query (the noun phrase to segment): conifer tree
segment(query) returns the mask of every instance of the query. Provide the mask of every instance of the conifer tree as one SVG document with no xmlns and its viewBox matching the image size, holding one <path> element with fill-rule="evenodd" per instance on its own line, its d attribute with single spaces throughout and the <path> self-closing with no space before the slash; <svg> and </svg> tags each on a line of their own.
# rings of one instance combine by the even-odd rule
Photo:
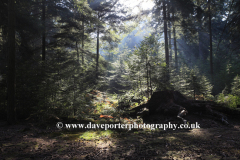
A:
<svg viewBox="0 0 240 160">
<path fill-rule="evenodd" d="M 96 0 L 90 3 L 90 7 L 96 12 L 96 16 L 99 21 L 100 22 L 97 22 L 95 27 L 97 32 L 97 38 L 96 57 L 96 79 L 98 79 L 99 73 L 99 44 L 100 36 L 99 38 L 100 33 L 104 34 L 104 37 L 103 35 L 102 40 L 112 41 L 114 43 L 119 42 L 119 39 L 115 38 L 113 38 L 111 34 L 111 30 L 116 30 L 116 28 L 117 26 L 119 30 L 120 28 L 121 22 L 123 19 L 123 17 L 119 16 L 119 13 L 124 13 L 124 11 L 122 10 L 117 9 L 117 5 L 120 9 L 118 2 L 120 1 L 118 0 L 111 1 L 101 0 Z"/>
<path fill-rule="evenodd" d="M 7 100 L 8 107 L 8 111 L 7 120 L 9 124 L 15 124 L 16 122 L 16 115 L 15 90 L 16 85 L 15 78 L 15 55 L 15 1 L 13 0 L 9 0 L 8 5 L 8 46 L 9 44 L 8 53 L 8 73 L 7 86 L 7 90 L 8 102 Z"/>
</svg>

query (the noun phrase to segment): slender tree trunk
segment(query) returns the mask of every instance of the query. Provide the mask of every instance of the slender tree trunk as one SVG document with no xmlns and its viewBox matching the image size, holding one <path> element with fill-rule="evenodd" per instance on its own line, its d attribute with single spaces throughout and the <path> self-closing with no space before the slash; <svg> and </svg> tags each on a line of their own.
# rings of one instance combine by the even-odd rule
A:
<svg viewBox="0 0 240 160">
<path fill-rule="evenodd" d="M 82 36 L 82 49 L 84 50 L 84 31 L 85 33 L 84 28 L 85 30 L 84 25 L 84 14 L 83 16 L 82 25 L 83 29 Z M 84 65 L 84 51 L 82 53 L 82 68 Z"/>
<path fill-rule="evenodd" d="M 170 27 L 168 32 L 169 38 L 169 62 L 171 66 L 172 59 L 172 55 L 171 42 L 171 29 Z M 170 24 L 169 23 L 169 25 L 170 25 Z"/>
<path fill-rule="evenodd" d="M 195 96 L 196 92 L 195 94 L 195 88 L 194 90 L 194 99 L 192 100 L 195 100 Z"/>
<path fill-rule="evenodd" d="M 74 87 L 73 90 L 73 97 L 74 95 L 73 99 L 74 97 L 73 104 L 73 116 L 76 116 L 76 97 L 75 84 L 75 76 L 73 76 L 73 84 L 74 82 L 73 87 Z"/>
<path fill-rule="evenodd" d="M 167 66 L 166 65 L 167 70 L 166 81 L 169 82 L 169 57 L 168 42 L 167 27 L 166 11 L 166 1 L 164 0 L 163 3 L 163 11 L 164 27 L 164 31 L 165 47 L 165 54 L 166 64 Z"/>
<path fill-rule="evenodd" d="M 80 66 L 81 68 L 80 63 L 80 56 L 78 46 L 78 42 L 76 40 L 76 44 L 77 58 L 77 64 L 78 62 L 77 71 L 78 73 L 77 74 L 81 73 L 80 72 Z"/>
<path fill-rule="evenodd" d="M 170 14 L 170 6 L 168 6 L 168 29 L 169 27 L 168 32 L 168 34 L 169 38 L 168 36 L 169 40 L 169 60 L 171 66 L 172 60 L 172 49 L 171 45 L 172 47 L 171 42 L 171 26 L 170 17 L 171 19 Z"/>
<path fill-rule="evenodd" d="M 96 63 L 96 79 L 98 79 L 98 73 L 99 59 L 99 24 L 97 27 L 97 50 Z M 99 12 L 98 14 L 98 19 L 99 17 Z"/>
<path fill-rule="evenodd" d="M 199 40 L 199 47 L 198 45 L 199 49 L 199 58 L 202 59 L 203 59 L 203 54 L 202 47 L 203 49 L 202 38 L 202 34 L 199 28 L 198 32 Z"/>
<path fill-rule="evenodd" d="M 8 27 L 6 26 L 2 26 L 2 45 L 3 43 L 2 48 L 2 54 L 3 52 L 2 56 L 4 60 L 1 65 L 1 68 L 2 66 L 5 70 L 8 64 L 7 56 L 8 52 L 8 46 L 9 48 L 7 40 L 8 36 L 7 38 L 8 32 Z"/>
<path fill-rule="evenodd" d="M 8 38 L 8 27 L 6 26 L 2 26 L 2 51 L 3 54 L 2 55 L 4 62 L 3 60 L 1 65 L 0 65 L 2 69 L 7 70 L 8 62 L 8 57 L 7 59 L 8 55 L 7 57 L 8 53 L 8 40 L 7 42 Z M 6 86 L 2 86 L 4 87 L 0 88 L 3 92 L 7 93 L 7 89 Z M 4 106 L 2 107 L 7 108 L 7 95 L 6 95 L 4 103 Z M 5 81 L 3 82 L 1 82 L 7 84 L 7 78 L 3 80 Z"/>
<path fill-rule="evenodd" d="M 140 76 L 139 74 L 140 87 L 140 89 L 141 95 L 143 93 L 142 90 L 142 86 Z"/>
<path fill-rule="evenodd" d="M 173 8 L 173 31 L 174 41 L 174 45 L 175 59 L 175 65 L 177 73 L 178 71 L 178 63 L 177 48 L 176 36 L 175 23 L 175 17 L 174 13 L 175 15 L 175 11 Z"/>
<path fill-rule="evenodd" d="M 139 90 L 140 85 L 139 84 L 140 77 L 138 73 L 137 87 Z"/>
<path fill-rule="evenodd" d="M 149 100 L 149 78 L 148 65 L 148 60 L 146 56 L 146 62 L 147 76 L 147 97 Z"/>
<path fill-rule="evenodd" d="M 78 64 L 80 60 L 80 57 L 78 47 L 78 42 L 76 40 L 76 46 L 77 56 Z"/>
<path fill-rule="evenodd" d="M 208 0 L 209 5 L 208 3 L 209 17 L 209 32 L 210 36 L 209 34 L 210 38 L 210 68 L 211 76 L 213 79 L 213 65 L 212 50 L 212 33 L 211 18 L 212 18 L 211 13 L 211 0 Z"/>
<path fill-rule="evenodd" d="M 46 13 L 46 0 L 42 0 L 42 28 L 43 26 L 42 35 L 42 62 L 43 60 L 42 67 L 42 76 L 44 79 L 45 75 L 45 65 L 46 49 L 46 23 L 45 19 Z M 46 108 L 46 91 L 44 88 L 43 92 L 44 108 Z"/>
<path fill-rule="evenodd" d="M 42 0 L 42 24 L 43 28 L 42 35 L 42 60 L 45 61 L 46 52 L 45 54 L 46 48 L 46 31 L 45 18 L 46 14 L 45 10 L 46 4 L 45 5 L 46 1 L 47 0 Z"/>
<path fill-rule="evenodd" d="M 8 66 L 7 85 L 7 95 L 8 93 L 7 104 L 8 108 L 7 117 L 8 124 L 15 124 L 16 122 L 16 115 L 15 96 L 15 89 L 16 85 L 15 80 L 15 4 L 15 0 L 8 0 L 8 46 L 9 44 L 8 53 Z"/>
<path fill-rule="evenodd" d="M 149 71 L 150 85 L 150 94 L 152 97 L 153 92 L 152 94 L 153 91 L 152 88 L 152 84 L 151 79 L 152 81 L 151 76 L 151 66 L 149 62 L 149 69 L 150 67 Z"/>
</svg>

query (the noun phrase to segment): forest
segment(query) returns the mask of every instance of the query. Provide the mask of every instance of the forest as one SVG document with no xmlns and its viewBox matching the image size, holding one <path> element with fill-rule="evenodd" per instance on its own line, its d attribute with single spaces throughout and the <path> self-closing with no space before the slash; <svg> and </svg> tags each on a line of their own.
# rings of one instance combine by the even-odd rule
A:
<svg viewBox="0 0 240 160">
<path fill-rule="evenodd" d="M 240 59 L 240 1 L 236 0 L 61 0 L 1 0 L 0 5 L 0 159 L 125 159 L 240 159 L 240 154 Z M 80 124 L 92 126 L 92 128 L 80 127 Z M 116 128 L 119 123 L 128 127 Z M 115 127 L 102 129 L 102 125 Z M 176 129 L 172 129 L 170 124 L 176 124 Z M 183 129 L 181 125 L 192 126 Z"/>
</svg>

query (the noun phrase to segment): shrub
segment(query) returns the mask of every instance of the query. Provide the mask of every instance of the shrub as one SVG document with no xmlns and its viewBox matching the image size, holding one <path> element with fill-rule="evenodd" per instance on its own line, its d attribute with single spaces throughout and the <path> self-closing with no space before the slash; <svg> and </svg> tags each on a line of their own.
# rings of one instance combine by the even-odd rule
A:
<svg viewBox="0 0 240 160">
<path fill-rule="evenodd" d="M 233 95 L 240 96 L 240 77 L 237 75 L 234 79 L 232 85 L 232 89 L 231 87 L 232 93 Z"/>
<path fill-rule="evenodd" d="M 220 103 L 224 104 L 228 107 L 233 109 L 237 108 L 237 105 L 240 105 L 240 97 L 235 95 L 229 94 L 226 96 L 222 93 L 220 93 L 217 97 L 217 102 Z"/>
</svg>

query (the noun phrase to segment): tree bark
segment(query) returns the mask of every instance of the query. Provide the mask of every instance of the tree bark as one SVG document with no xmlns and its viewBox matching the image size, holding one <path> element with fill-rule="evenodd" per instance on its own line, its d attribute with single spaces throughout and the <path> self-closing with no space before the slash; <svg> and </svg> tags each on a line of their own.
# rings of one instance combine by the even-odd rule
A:
<svg viewBox="0 0 240 160">
<path fill-rule="evenodd" d="M 9 44 L 8 53 L 8 66 L 7 85 L 7 96 L 8 94 L 7 103 L 8 110 L 7 115 L 7 120 L 8 124 L 15 124 L 16 122 L 16 115 L 15 96 L 15 89 L 16 85 L 15 80 L 15 4 L 14 6 L 15 1 L 13 0 L 9 0 L 8 3 L 8 46 Z"/>
<path fill-rule="evenodd" d="M 83 16 L 82 25 L 83 29 L 82 36 L 82 49 L 84 50 L 84 14 Z M 82 68 L 84 65 L 84 51 L 82 53 Z"/>
<path fill-rule="evenodd" d="M 73 84 L 74 82 L 73 87 L 73 100 L 74 98 L 73 103 L 73 116 L 76 116 L 76 110 L 77 112 L 76 105 L 76 97 L 75 84 L 76 84 L 75 81 L 75 76 L 73 76 Z"/>
<path fill-rule="evenodd" d="M 195 88 L 194 90 L 194 99 L 195 101 L 196 93 Z"/>
<path fill-rule="evenodd" d="M 163 11 L 164 27 L 164 31 L 165 47 L 165 54 L 166 64 L 167 66 L 166 65 L 167 71 L 166 80 L 168 83 L 169 79 L 169 57 L 168 42 L 167 27 L 166 11 L 166 1 L 164 0 L 163 3 Z"/>
<path fill-rule="evenodd" d="M 42 61 L 45 61 L 46 52 L 45 54 L 46 48 L 46 35 L 45 37 L 46 34 L 45 17 L 46 16 L 45 7 L 46 0 L 42 0 L 42 24 L 43 28 L 42 35 Z"/>
<path fill-rule="evenodd" d="M 148 58 L 146 56 L 146 62 L 147 76 L 147 97 L 149 100 L 149 78 L 148 65 Z"/>
<path fill-rule="evenodd" d="M 98 74 L 99 60 L 99 24 L 97 27 L 97 50 L 96 63 L 96 79 L 98 79 Z M 98 19 L 99 17 L 99 12 L 98 14 Z"/>
<path fill-rule="evenodd" d="M 77 57 L 77 61 L 78 65 L 77 69 L 78 75 L 80 72 L 80 66 L 81 68 L 80 63 L 80 56 L 78 48 L 78 42 L 76 40 L 76 45 Z"/>
<path fill-rule="evenodd" d="M 77 57 L 78 62 L 79 64 L 80 57 L 78 47 L 78 42 L 76 40 L 76 45 Z"/>
<path fill-rule="evenodd" d="M 203 57 L 203 52 L 202 47 L 203 49 L 202 38 L 202 34 L 199 28 L 198 32 L 199 38 L 199 57 L 202 61 Z"/>
<path fill-rule="evenodd" d="M 170 13 L 170 6 L 168 6 L 168 29 L 169 27 L 168 31 L 168 34 L 169 38 L 168 36 L 169 42 L 169 60 L 171 66 L 172 60 L 172 49 L 171 45 L 172 47 L 171 42 L 171 28 Z"/>
<path fill-rule="evenodd" d="M 149 62 L 149 69 L 150 67 L 149 71 L 150 85 L 150 95 L 152 96 L 153 93 L 151 92 L 153 91 L 152 87 L 152 83 L 151 80 L 152 82 L 151 73 L 151 66 Z"/>
<path fill-rule="evenodd" d="M 169 34 L 169 61 L 171 67 L 172 59 L 172 55 L 171 42 L 171 29 L 169 26 L 168 36 Z M 169 25 L 170 27 L 170 23 L 169 21 Z"/>
<path fill-rule="evenodd" d="M 212 18 L 211 13 L 211 0 L 208 0 L 208 4 L 209 16 L 209 29 L 210 43 L 210 70 L 211 76 L 213 79 L 213 65 L 212 50 L 212 33 L 211 18 Z"/>
<path fill-rule="evenodd" d="M 178 71 L 178 62 L 177 49 L 176 34 L 175 25 L 175 21 L 174 23 L 175 19 L 174 15 L 175 17 L 174 13 L 175 15 L 175 11 L 173 8 L 173 31 L 174 41 L 174 45 L 175 59 L 175 63 L 176 71 Z"/>
</svg>

